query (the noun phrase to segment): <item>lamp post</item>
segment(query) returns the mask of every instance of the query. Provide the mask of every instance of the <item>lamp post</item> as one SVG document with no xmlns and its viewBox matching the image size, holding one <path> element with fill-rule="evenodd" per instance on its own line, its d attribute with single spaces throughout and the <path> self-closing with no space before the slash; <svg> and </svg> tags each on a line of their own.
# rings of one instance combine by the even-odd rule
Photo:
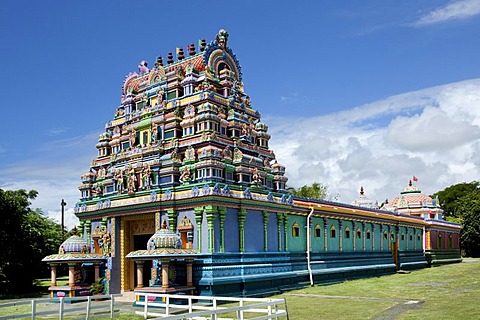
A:
<svg viewBox="0 0 480 320">
<path fill-rule="evenodd" d="M 67 203 L 62 198 L 61 205 L 61 220 L 62 236 L 64 233 L 64 207 L 65 207 Z"/>
</svg>

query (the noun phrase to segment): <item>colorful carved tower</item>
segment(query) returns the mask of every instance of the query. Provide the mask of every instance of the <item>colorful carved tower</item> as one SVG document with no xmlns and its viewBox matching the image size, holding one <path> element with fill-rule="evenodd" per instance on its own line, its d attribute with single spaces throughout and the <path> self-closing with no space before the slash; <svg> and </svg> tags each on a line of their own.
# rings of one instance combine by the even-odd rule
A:
<svg viewBox="0 0 480 320">
<path fill-rule="evenodd" d="M 198 54 L 193 44 L 188 46 L 189 56 L 185 57 L 179 52 L 176 61 L 164 66 L 160 56 L 152 69 L 148 69 L 146 61 L 142 61 L 138 66 L 139 72 L 129 74 L 123 83 L 121 102 L 115 113 L 113 120 L 107 123 L 105 132 L 100 134 L 97 145 L 98 155 L 92 162 L 90 170 L 82 176 L 81 201 L 97 200 L 148 193 L 154 196 L 157 189 L 171 187 L 202 184 L 199 189 L 206 183 L 222 183 L 282 192 L 285 188 L 284 167 L 278 164 L 270 165 L 275 157 L 268 144 L 270 138 L 267 125 L 261 122 L 260 113 L 252 108 L 250 98 L 244 91 L 241 68 L 235 55 L 228 45 L 228 31 L 221 30 L 214 41 L 201 45 Z"/>
</svg>

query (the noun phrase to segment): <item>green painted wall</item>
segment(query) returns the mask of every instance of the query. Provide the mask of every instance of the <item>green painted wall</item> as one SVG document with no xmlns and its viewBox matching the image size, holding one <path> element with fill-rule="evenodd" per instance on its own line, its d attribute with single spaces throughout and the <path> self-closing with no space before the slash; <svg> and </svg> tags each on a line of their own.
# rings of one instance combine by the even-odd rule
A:
<svg viewBox="0 0 480 320">
<path fill-rule="evenodd" d="M 327 247 L 328 245 L 327 251 L 332 252 L 338 252 L 340 251 L 339 240 L 339 221 L 334 219 L 328 219 L 327 240 Z M 330 231 L 332 226 L 335 226 L 336 232 L 336 236 L 337 237 L 333 238 L 329 235 L 331 235 Z"/>
<path fill-rule="evenodd" d="M 322 218 L 312 217 L 312 238 L 311 247 L 312 251 L 324 251 L 324 231 L 323 220 Z M 315 228 L 318 225 L 320 228 L 320 235 L 318 236 L 316 235 Z"/>
<path fill-rule="evenodd" d="M 306 217 L 302 217 L 290 215 L 288 221 L 288 228 L 287 232 L 288 240 L 288 246 L 290 251 L 306 251 Z M 299 227 L 299 236 L 297 237 L 292 236 L 292 228 L 295 223 L 297 223 Z"/>
</svg>

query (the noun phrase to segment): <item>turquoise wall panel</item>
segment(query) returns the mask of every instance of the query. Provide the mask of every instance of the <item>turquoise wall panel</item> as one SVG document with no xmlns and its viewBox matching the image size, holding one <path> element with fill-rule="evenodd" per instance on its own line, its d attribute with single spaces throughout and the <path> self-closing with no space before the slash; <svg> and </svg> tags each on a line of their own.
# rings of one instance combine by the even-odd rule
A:
<svg viewBox="0 0 480 320">
<path fill-rule="evenodd" d="M 337 252 L 340 251 L 339 240 L 339 221 L 334 219 L 328 219 L 327 241 L 327 251 L 333 252 Z M 334 226 L 336 230 L 336 237 L 334 238 L 331 237 L 331 227 Z"/>
<path fill-rule="evenodd" d="M 295 252 L 296 251 L 306 251 L 307 246 L 306 245 L 306 217 L 294 216 L 289 216 L 288 225 L 287 235 L 288 239 L 288 245 L 289 251 Z M 292 236 L 292 228 L 296 222 L 299 226 L 299 236 L 297 237 Z"/>
</svg>

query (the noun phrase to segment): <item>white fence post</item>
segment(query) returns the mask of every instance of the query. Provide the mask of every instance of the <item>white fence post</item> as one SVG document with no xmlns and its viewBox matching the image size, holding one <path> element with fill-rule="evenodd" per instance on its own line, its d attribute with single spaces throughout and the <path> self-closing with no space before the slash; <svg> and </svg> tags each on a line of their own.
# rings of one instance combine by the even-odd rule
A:
<svg viewBox="0 0 480 320">
<path fill-rule="evenodd" d="M 110 299 L 110 318 L 113 319 L 114 317 L 114 297 L 111 293 L 110 297 L 111 301 Z"/>
<path fill-rule="evenodd" d="M 244 320 L 244 314 L 243 310 L 240 310 L 239 315 L 239 320 Z M 243 307 L 244 306 L 243 299 L 240 299 L 240 307 Z"/>
<path fill-rule="evenodd" d="M 34 300 L 32 300 L 32 312 L 31 319 L 34 320 L 35 320 L 36 314 L 36 301 Z"/>
<path fill-rule="evenodd" d="M 61 297 L 59 299 L 59 320 L 63 320 L 64 306 L 64 299 L 65 298 Z"/>
<path fill-rule="evenodd" d="M 88 320 L 90 316 L 91 300 L 91 296 L 88 296 L 87 298 L 86 313 L 86 318 L 84 319 Z"/>
<path fill-rule="evenodd" d="M 166 305 L 166 312 L 165 310 L 166 314 L 164 315 L 169 316 L 170 314 L 170 300 L 169 295 L 166 295 L 166 301 L 165 299 Z"/>
<path fill-rule="evenodd" d="M 148 294 L 144 294 L 144 319 L 147 319 L 148 313 Z"/>
<path fill-rule="evenodd" d="M 212 320 L 216 320 L 217 318 L 217 301 L 215 297 L 213 297 L 213 313 L 211 318 Z"/>
</svg>

